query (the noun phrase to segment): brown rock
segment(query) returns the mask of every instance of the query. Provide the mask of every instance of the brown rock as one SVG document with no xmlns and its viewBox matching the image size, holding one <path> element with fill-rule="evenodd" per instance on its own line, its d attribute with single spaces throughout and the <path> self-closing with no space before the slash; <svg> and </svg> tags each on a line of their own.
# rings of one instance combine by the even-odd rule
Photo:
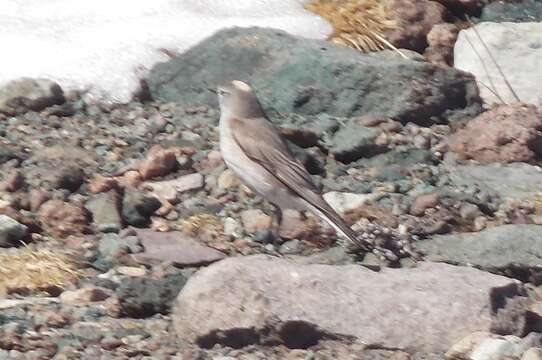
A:
<svg viewBox="0 0 542 360">
<path fill-rule="evenodd" d="M 472 159 L 484 164 L 497 162 L 501 163 L 524 162 L 533 161 L 542 157 L 542 110 L 538 109 L 533 105 L 519 104 L 502 105 L 485 112 L 469 122 L 464 128 L 451 135 L 448 141 L 450 150 L 457 153 L 464 159 Z"/>
<path fill-rule="evenodd" d="M 127 171 L 123 176 L 123 177 L 119 179 L 119 184 L 120 182 L 121 187 L 126 188 L 133 187 L 131 188 L 136 188 L 140 185 L 142 181 L 142 177 L 138 171 Z"/>
<path fill-rule="evenodd" d="M 142 161 L 139 167 L 139 171 L 143 179 L 148 179 L 162 176 L 166 175 L 170 173 L 175 169 L 176 163 L 176 152 L 173 150 L 163 148 L 159 145 L 154 145 L 149 151 L 146 159 Z"/>
<path fill-rule="evenodd" d="M 422 53 L 428 44 L 427 39 L 427 35 L 434 25 L 445 22 L 446 10 L 444 6 L 438 3 L 426 0 L 388 0 L 388 7 L 399 24 L 399 28 L 388 32 L 386 37 L 392 44 L 398 48 L 413 50 Z"/>
<path fill-rule="evenodd" d="M 218 184 L 219 188 L 224 189 L 232 189 L 238 187 L 241 183 L 237 176 L 235 175 L 231 169 L 226 169 L 219 175 L 218 180 Z"/>
<path fill-rule="evenodd" d="M 491 323 L 492 289 L 510 288 L 516 284 L 515 280 L 467 267 L 460 267 L 439 263 L 421 262 L 417 267 L 396 269 L 384 268 L 378 273 L 356 265 L 331 266 L 327 265 L 301 265 L 282 259 L 258 255 L 254 256 L 228 258 L 201 270 L 190 278 L 180 293 L 172 314 L 174 328 L 181 339 L 198 343 L 207 347 L 226 342 L 218 334 L 228 334 L 227 338 L 238 345 L 248 345 L 265 334 L 274 334 L 284 343 L 303 345 L 317 343 L 320 335 L 308 334 L 332 334 L 350 337 L 368 346 L 377 344 L 381 347 L 402 348 L 426 352 L 444 352 L 459 340 L 475 331 L 488 331 Z"/>
<path fill-rule="evenodd" d="M 260 230 L 265 230 L 270 228 L 272 224 L 272 218 L 268 215 L 267 215 L 262 211 L 258 209 L 249 209 L 251 210 L 246 210 L 241 213 L 241 217 L 242 223 L 245 229 L 249 233 L 254 233 Z"/>
<path fill-rule="evenodd" d="M 426 209 L 435 207 L 439 202 L 439 195 L 436 193 L 432 193 L 428 194 L 424 194 L 417 197 L 413 202 L 410 208 L 410 214 L 417 216 L 423 215 Z"/>
<path fill-rule="evenodd" d="M 441 24 L 435 24 L 427 36 L 429 46 L 427 48 L 424 53 L 426 60 L 436 65 L 449 66 L 453 66 L 453 52 L 455 43 L 460 29 L 456 25 L 448 23 Z"/>
<path fill-rule="evenodd" d="M 88 220 L 84 208 L 81 206 L 59 200 L 49 200 L 40 207 L 39 214 L 40 220 L 45 231 L 54 236 L 64 238 L 70 235 L 75 235 L 83 233 L 87 231 Z"/>
</svg>

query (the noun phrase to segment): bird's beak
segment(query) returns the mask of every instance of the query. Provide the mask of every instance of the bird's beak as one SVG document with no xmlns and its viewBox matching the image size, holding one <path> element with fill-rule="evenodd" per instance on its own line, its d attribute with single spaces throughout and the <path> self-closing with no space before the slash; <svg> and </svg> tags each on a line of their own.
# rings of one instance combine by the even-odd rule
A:
<svg viewBox="0 0 542 360">
<path fill-rule="evenodd" d="M 218 94 L 218 90 L 210 88 L 208 88 L 209 91 L 215 94 Z"/>
</svg>

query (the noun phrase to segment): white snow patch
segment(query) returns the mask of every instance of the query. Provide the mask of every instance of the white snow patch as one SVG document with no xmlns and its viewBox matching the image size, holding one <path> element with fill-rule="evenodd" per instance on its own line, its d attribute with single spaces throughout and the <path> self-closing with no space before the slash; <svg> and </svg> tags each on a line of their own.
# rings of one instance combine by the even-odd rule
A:
<svg viewBox="0 0 542 360">
<path fill-rule="evenodd" d="M 127 103 L 139 88 L 139 79 L 144 77 L 154 64 L 168 60 L 168 56 L 160 49 L 181 53 L 220 29 L 235 26 L 257 26 L 281 29 L 295 35 L 324 40 L 331 31 L 330 25 L 321 18 L 304 10 L 302 6 L 304 0 L 92 0 L 0 0 L 0 37 L 4 51 L 0 57 L 0 86 L 11 80 L 22 77 L 47 78 L 57 82 L 66 90 L 88 90 L 87 98 L 92 101 Z"/>
</svg>

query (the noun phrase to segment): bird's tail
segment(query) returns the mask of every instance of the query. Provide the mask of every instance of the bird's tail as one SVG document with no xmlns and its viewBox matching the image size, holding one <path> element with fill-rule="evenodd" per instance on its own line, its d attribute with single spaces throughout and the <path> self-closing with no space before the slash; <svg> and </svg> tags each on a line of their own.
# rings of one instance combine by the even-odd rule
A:
<svg viewBox="0 0 542 360">
<path fill-rule="evenodd" d="M 318 215 L 327 222 L 339 233 L 345 237 L 349 240 L 354 244 L 359 246 L 362 249 L 366 251 L 371 251 L 374 246 L 365 240 L 358 238 L 355 232 L 347 225 L 339 214 L 329 206 L 315 207 L 313 205 L 313 212 Z"/>
</svg>

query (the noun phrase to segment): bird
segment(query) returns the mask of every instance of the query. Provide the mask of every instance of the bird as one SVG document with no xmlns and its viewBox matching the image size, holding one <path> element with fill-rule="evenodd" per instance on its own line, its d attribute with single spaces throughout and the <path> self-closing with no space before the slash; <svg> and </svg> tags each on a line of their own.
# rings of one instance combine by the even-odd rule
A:
<svg viewBox="0 0 542 360">
<path fill-rule="evenodd" d="M 240 179 L 248 187 L 273 205 L 277 220 L 277 230 L 281 223 L 283 210 L 290 209 L 301 211 L 309 211 L 332 226 L 337 232 L 361 248 L 367 249 L 370 244 L 358 239 L 355 233 L 344 221 L 341 217 L 325 200 L 306 169 L 299 160 L 295 158 L 277 127 L 269 120 L 251 86 L 244 81 L 234 80 L 217 88 L 220 111 L 219 128 L 219 139 L 220 149 L 224 162 Z"/>
</svg>

